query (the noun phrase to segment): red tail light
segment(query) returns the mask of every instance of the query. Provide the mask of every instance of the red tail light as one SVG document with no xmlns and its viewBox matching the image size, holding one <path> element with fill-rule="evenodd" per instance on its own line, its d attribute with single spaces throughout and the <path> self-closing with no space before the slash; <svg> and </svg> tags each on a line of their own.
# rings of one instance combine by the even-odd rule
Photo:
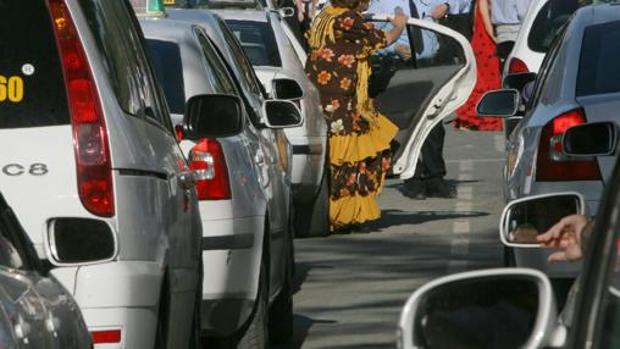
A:
<svg viewBox="0 0 620 349">
<path fill-rule="evenodd" d="M 585 123 L 586 119 L 583 110 L 579 109 L 562 114 L 551 121 L 543 128 L 539 145 L 536 171 L 537 181 L 574 181 L 597 180 L 601 180 L 600 170 L 596 160 L 586 161 L 574 161 L 566 160 L 563 155 L 562 135 L 570 127 Z"/>
<path fill-rule="evenodd" d="M 78 189 L 81 201 L 87 210 L 96 215 L 109 217 L 114 215 L 113 191 L 109 147 L 106 128 L 97 91 L 82 44 L 69 11 L 63 0 L 49 0 L 49 8 L 52 19 L 56 41 L 60 54 L 70 108 L 74 147 L 77 171 Z"/>
<path fill-rule="evenodd" d="M 203 139 L 193 147 L 190 153 L 190 169 L 194 171 L 196 176 L 196 187 L 199 200 L 222 200 L 231 198 L 231 193 L 227 167 L 221 146 L 217 140 Z"/>
<path fill-rule="evenodd" d="M 520 59 L 516 58 L 512 58 L 509 65 L 509 74 L 523 73 L 527 73 L 529 72 L 529 68 L 527 66 L 525 62 L 524 62 Z"/>
<path fill-rule="evenodd" d="M 121 343 L 121 330 L 119 329 L 117 330 L 112 330 L 94 331 L 90 333 L 92 338 L 93 344 L 104 344 Z"/>
</svg>

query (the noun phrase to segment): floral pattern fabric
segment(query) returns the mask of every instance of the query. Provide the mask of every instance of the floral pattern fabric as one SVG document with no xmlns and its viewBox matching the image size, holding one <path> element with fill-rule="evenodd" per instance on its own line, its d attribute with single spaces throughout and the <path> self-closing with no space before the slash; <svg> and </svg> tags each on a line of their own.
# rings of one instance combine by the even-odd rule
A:
<svg viewBox="0 0 620 349">
<path fill-rule="evenodd" d="M 321 47 L 312 47 L 306 67 L 307 75 L 320 91 L 322 107 L 327 120 L 330 155 L 329 163 L 330 179 L 330 222 L 332 230 L 351 224 L 356 224 L 379 217 L 380 212 L 374 200 L 381 188 L 390 164 L 389 142 L 397 130 L 387 119 L 376 122 L 363 117 L 358 110 L 357 92 L 360 86 L 367 86 L 367 82 L 359 81 L 358 64 L 367 63 L 370 55 L 376 51 L 386 46 L 385 33 L 376 29 L 372 23 L 366 23 L 359 13 L 349 10 L 338 15 L 333 22 L 333 41 L 328 41 Z M 373 143 L 360 147 L 357 142 Z M 387 125 L 388 130 L 382 129 L 378 124 Z M 368 99 L 369 104 L 374 108 L 374 102 Z M 320 21 L 315 21 L 314 26 L 321 25 Z M 377 113 L 377 119 L 385 117 Z"/>
</svg>

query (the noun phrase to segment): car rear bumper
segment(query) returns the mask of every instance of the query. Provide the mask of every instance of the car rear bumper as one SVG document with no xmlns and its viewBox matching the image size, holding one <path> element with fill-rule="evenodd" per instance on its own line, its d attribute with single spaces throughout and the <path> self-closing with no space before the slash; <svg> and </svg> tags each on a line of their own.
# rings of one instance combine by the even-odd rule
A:
<svg viewBox="0 0 620 349">
<path fill-rule="evenodd" d="M 82 313 L 87 324 L 90 332 L 96 331 L 121 330 L 121 339 L 120 343 L 115 343 L 95 344 L 94 349 L 129 349 L 152 348 L 154 347 L 157 324 L 157 308 L 149 308 L 114 307 L 110 308 L 82 308 Z"/>
</svg>

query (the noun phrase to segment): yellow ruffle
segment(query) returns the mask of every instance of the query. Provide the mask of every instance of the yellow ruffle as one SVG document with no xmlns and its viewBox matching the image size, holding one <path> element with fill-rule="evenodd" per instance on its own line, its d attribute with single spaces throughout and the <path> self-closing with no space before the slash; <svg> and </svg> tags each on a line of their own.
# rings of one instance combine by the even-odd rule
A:
<svg viewBox="0 0 620 349">
<path fill-rule="evenodd" d="M 356 195 L 343 197 L 336 200 L 330 199 L 329 207 L 330 226 L 334 229 L 352 224 L 362 224 L 362 223 L 380 218 L 381 211 L 376 201 L 376 195 L 372 194 L 366 196 L 362 196 Z"/>
<path fill-rule="evenodd" d="M 376 114 L 378 115 L 376 124 L 372 126 L 368 132 L 363 134 L 335 135 L 330 136 L 329 143 L 329 157 L 331 165 L 340 166 L 345 162 L 352 163 L 358 162 L 367 158 L 377 156 L 377 154 L 389 148 L 392 140 L 398 131 L 398 127 L 381 114 Z"/>
</svg>

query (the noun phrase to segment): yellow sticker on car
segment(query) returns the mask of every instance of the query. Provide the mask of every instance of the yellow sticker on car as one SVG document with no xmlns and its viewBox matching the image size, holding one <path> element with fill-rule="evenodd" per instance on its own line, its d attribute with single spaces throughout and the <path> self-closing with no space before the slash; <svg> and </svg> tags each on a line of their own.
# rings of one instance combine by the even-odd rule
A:
<svg viewBox="0 0 620 349">
<path fill-rule="evenodd" d="M 176 0 L 165 0 L 163 1 L 164 5 L 174 5 L 176 4 Z"/>
<path fill-rule="evenodd" d="M 22 78 L 18 76 L 14 76 L 6 77 L 0 74 L 0 103 L 6 102 L 17 103 L 21 102 L 24 97 L 24 82 Z"/>
</svg>

